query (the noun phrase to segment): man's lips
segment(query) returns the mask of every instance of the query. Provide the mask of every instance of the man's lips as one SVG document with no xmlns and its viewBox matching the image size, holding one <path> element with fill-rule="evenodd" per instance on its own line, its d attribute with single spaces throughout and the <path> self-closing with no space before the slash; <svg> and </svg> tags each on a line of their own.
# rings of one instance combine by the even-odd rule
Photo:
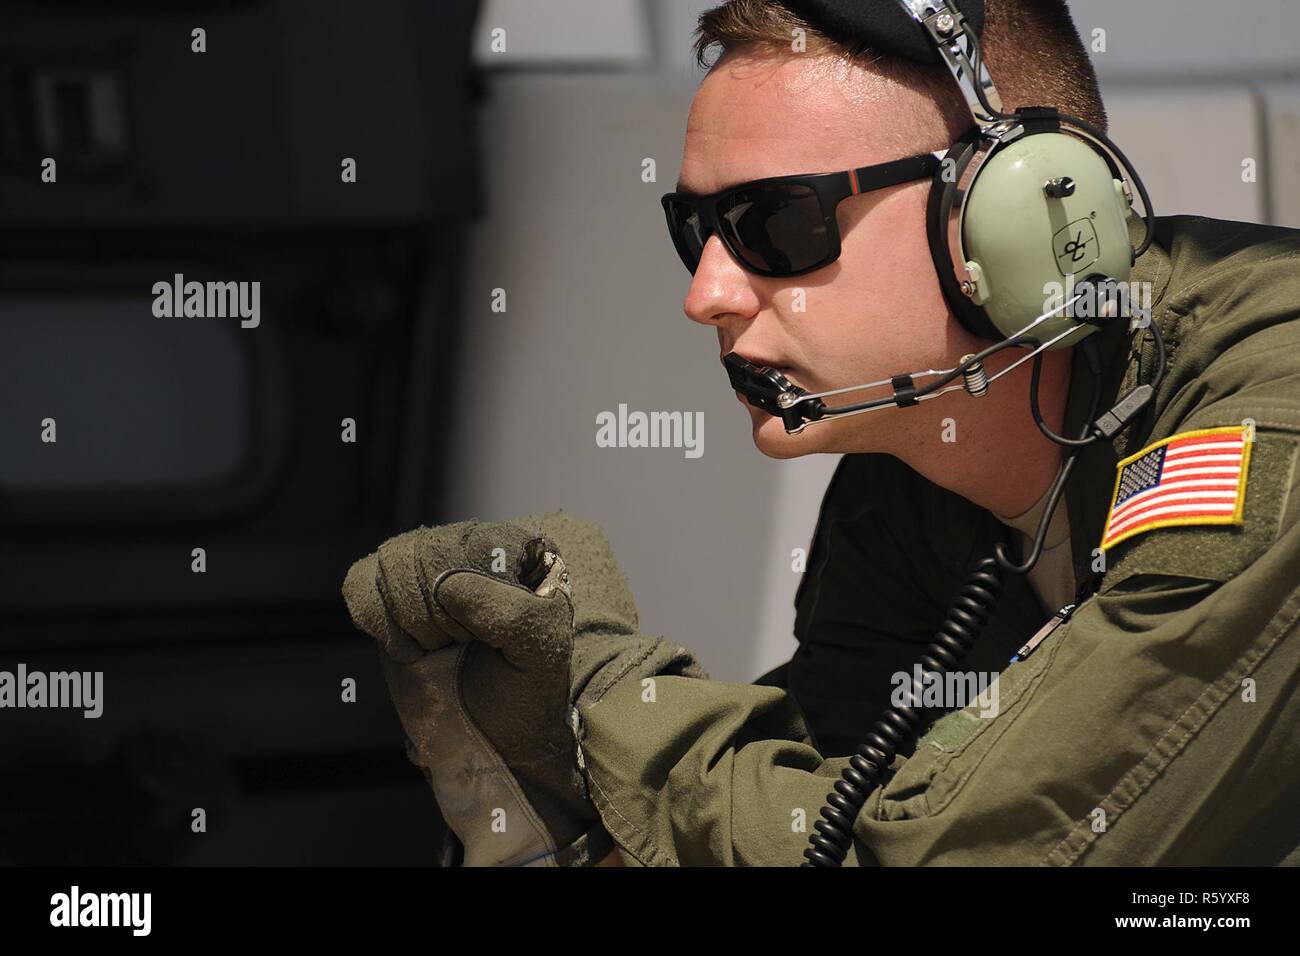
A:
<svg viewBox="0 0 1300 956">
<path fill-rule="evenodd" d="M 733 353 L 742 359 L 756 366 L 778 368 L 782 367 L 780 361 L 776 359 L 771 359 L 750 354 L 737 350 L 731 350 L 720 353 L 720 360 L 725 359 L 726 355 Z"/>
<path fill-rule="evenodd" d="M 746 361 L 761 368 L 770 368 L 787 377 L 795 371 L 793 367 L 784 365 L 779 360 L 763 358 L 749 355 L 739 351 L 735 351 L 735 354 Z M 723 353 L 722 358 L 731 353 Z"/>
<path fill-rule="evenodd" d="M 793 367 L 782 364 L 777 360 L 754 356 L 735 350 L 736 355 L 748 362 L 760 368 L 769 368 L 777 372 L 794 385 L 804 387 L 800 382 L 796 380 L 797 372 Z M 739 402 L 757 410 L 761 410 L 739 391 L 733 392 Z"/>
</svg>

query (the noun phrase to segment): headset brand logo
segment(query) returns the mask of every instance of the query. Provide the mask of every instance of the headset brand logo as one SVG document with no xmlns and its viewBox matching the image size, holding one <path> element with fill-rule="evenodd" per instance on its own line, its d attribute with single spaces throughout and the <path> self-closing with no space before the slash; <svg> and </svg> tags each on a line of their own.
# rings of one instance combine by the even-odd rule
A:
<svg viewBox="0 0 1300 956">
<path fill-rule="evenodd" d="M 1082 218 L 1072 222 L 1057 232 L 1053 239 L 1054 252 L 1059 270 L 1063 276 L 1068 276 L 1079 272 L 1098 260 L 1100 254 L 1099 243 L 1091 218 Z"/>
</svg>

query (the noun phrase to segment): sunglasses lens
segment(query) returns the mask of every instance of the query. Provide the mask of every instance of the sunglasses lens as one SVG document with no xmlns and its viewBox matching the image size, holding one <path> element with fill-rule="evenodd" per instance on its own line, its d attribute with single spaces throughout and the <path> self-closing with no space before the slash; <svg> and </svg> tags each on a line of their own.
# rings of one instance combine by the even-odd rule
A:
<svg viewBox="0 0 1300 956">
<path fill-rule="evenodd" d="M 668 199 L 665 206 L 670 232 L 683 262 L 693 275 L 701 258 L 706 239 L 701 219 L 693 204 L 682 200 Z"/>
<path fill-rule="evenodd" d="M 761 274 L 780 276 L 807 270 L 824 262 L 832 253 L 832 243 L 816 191 L 810 186 L 799 184 L 757 186 L 732 194 L 718 209 L 720 226 L 733 250 L 750 268 Z"/>
</svg>

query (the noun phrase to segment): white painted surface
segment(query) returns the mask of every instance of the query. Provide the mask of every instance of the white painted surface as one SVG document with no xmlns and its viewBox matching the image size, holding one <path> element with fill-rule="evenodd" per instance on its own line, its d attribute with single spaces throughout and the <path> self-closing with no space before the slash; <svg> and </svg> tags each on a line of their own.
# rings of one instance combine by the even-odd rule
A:
<svg viewBox="0 0 1300 956">
<path fill-rule="evenodd" d="M 642 0 L 486 0 L 481 11 L 474 38 L 474 62 L 481 67 L 533 67 L 563 65 L 647 65 L 653 56 L 649 16 Z M 497 30 L 504 31 L 504 51 L 492 45 Z"/>
</svg>

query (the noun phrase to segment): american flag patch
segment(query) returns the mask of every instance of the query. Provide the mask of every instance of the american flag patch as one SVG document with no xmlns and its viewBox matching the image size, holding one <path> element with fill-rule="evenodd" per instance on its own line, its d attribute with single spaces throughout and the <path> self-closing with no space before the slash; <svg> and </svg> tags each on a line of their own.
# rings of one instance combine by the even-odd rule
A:
<svg viewBox="0 0 1300 956">
<path fill-rule="evenodd" d="M 1162 527 L 1194 525 L 1241 525 L 1251 444 L 1245 425 L 1184 432 L 1156 443 L 1118 463 L 1116 484 L 1100 547 L 1107 549 L 1139 533 Z"/>
</svg>

